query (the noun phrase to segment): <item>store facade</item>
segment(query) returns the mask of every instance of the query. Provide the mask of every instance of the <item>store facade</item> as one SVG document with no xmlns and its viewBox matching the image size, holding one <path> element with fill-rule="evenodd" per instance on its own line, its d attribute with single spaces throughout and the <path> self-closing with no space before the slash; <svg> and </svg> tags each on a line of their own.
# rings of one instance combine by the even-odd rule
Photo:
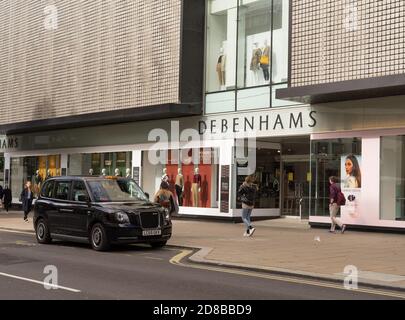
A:
<svg viewBox="0 0 405 320">
<path fill-rule="evenodd" d="M 311 185 L 310 224 L 329 224 L 328 200 L 329 196 L 328 177 L 337 176 L 347 200 L 346 206 L 341 208 L 342 221 L 349 225 L 368 228 L 386 228 L 401 229 L 405 228 L 404 219 L 403 153 L 404 115 L 403 109 L 405 86 L 404 75 L 405 39 L 403 30 L 405 25 L 405 4 L 400 1 L 385 2 L 339 1 L 324 2 L 313 0 L 308 1 L 290 0 L 290 31 L 289 79 L 287 88 L 277 90 L 275 98 L 298 103 L 305 103 L 316 109 L 321 127 L 311 134 Z"/>
</svg>

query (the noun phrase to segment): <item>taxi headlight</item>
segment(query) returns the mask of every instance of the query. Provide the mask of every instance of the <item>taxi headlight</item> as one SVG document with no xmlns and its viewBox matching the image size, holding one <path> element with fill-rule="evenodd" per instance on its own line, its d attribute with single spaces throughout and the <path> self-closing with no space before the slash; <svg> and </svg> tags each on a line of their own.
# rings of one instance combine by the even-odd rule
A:
<svg viewBox="0 0 405 320">
<path fill-rule="evenodd" d="M 130 222 L 129 218 L 127 214 L 123 212 L 116 212 L 115 215 L 116 220 L 120 223 L 123 224 L 129 224 Z"/>
</svg>

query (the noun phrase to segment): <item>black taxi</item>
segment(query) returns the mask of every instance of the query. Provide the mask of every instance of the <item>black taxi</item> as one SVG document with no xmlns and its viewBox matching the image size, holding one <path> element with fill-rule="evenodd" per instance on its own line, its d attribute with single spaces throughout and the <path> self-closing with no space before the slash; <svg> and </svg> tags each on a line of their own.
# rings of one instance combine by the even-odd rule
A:
<svg viewBox="0 0 405 320">
<path fill-rule="evenodd" d="M 34 210 L 34 225 L 37 241 L 42 244 L 51 243 L 52 239 L 90 243 L 93 248 L 98 251 L 107 251 L 112 244 L 124 244 L 147 243 L 156 248 L 165 246 L 172 233 L 172 226 L 169 210 L 149 201 L 148 197 L 133 179 L 110 177 L 93 177 L 62 177 L 52 178 L 44 182 L 39 196 L 35 203 Z"/>
</svg>

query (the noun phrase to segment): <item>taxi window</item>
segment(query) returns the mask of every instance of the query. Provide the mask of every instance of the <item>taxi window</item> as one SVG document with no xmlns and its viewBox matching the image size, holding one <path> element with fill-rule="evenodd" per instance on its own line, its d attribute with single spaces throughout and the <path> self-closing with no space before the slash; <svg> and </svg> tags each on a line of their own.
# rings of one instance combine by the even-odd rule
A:
<svg viewBox="0 0 405 320">
<path fill-rule="evenodd" d="M 85 185 L 83 181 L 74 181 L 73 183 L 73 187 L 72 200 L 76 202 L 83 202 L 83 197 L 86 198 L 88 198 L 88 193 Z"/>
<path fill-rule="evenodd" d="M 69 200 L 70 191 L 71 187 L 71 182 L 69 181 L 57 181 L 56 184 L 55 190 L 55 194 L 54 198 L 60 200 Z"/>
<path fill-rule="evenodd" d="M 46 181 L 42 189 L 41 196 L 47 198 L 53 198 L 54 183 L 56 183 L 53 181 L 48 181 L 47 183 Z"/>
</svg>

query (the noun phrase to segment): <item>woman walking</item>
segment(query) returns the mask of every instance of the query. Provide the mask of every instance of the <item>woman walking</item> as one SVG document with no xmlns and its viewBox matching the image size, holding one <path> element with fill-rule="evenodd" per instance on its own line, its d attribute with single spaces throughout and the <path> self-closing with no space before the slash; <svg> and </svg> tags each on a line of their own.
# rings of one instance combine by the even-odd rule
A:
<svg viewBox="0 0 405 320">
<path fill-rule="evenodd" d="M 242 219 L 246 226 L 246 231 L 244 234 L 245 237 L 252 237 L 256 229 L 252 225 L 251 220 L 251 216 L 253 211 L 256 198 L 257 191 L 257 187 L 254 183 L 254 176 L 248 176 L 245 181 L 240 187 L 238 193 L 239 198 L 242 203 Z"/>
</svg>

